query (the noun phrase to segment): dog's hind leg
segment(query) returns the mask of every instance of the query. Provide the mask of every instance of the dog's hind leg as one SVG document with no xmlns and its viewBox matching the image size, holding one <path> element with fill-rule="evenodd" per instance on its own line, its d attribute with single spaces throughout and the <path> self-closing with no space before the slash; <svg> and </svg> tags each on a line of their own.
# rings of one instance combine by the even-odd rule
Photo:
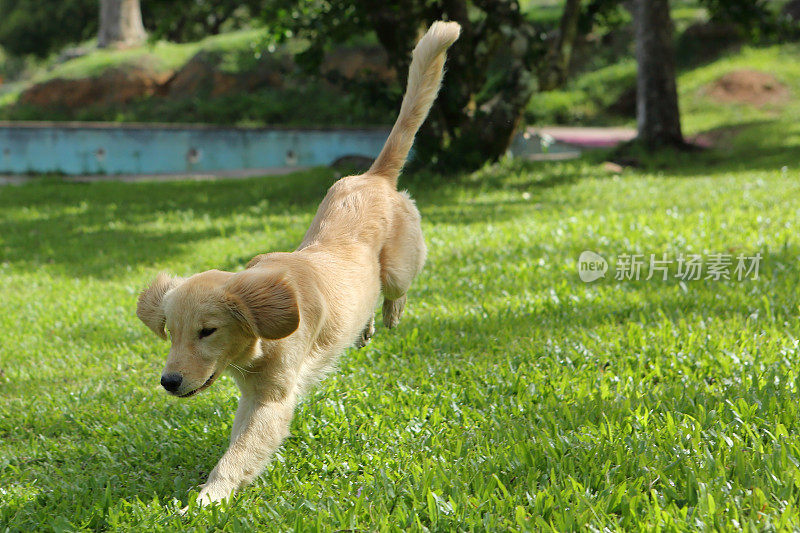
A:
<svg viewBox="0 0 800 533">
<path fill-rule="evenodd" d="M 382 291 L 384 296 L 383 311 L 384 325 L 390 328 L 397 326 L 405 307 L 407 299 L 406 294 L 410 287 L 413 280 L 421 270 L 425 262 L 426 254 L 426 248 L 420 224 L 420 215 L 412 200 L 404 192 L 402 197 L 391 236 L 387 240 L 382 249 L 380 254 Z"/>
<path fill-rule="evenodd" d="M 383 321 L 385 326 L 390 329 L 397 326 L 404 310 L 407 299 L 406 294 L 400 297 L 400 298 L 393 300 L 384 299 L 383 306 Z"/>
</svg>

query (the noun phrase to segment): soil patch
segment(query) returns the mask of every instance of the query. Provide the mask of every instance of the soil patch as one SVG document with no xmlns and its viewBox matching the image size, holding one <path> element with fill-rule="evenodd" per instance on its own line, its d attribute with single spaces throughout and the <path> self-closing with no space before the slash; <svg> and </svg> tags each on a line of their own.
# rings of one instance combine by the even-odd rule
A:
<svg viewBox="0 0 800 533">
<path fill-rule="evenodd" d="M 159 72 L 142 65 L 135 65 L 122 68 L 112 68 L 97 77 L 80 79 L 53 79 L 33 86 L 25 90 L 20 96 L 20 103 L 38 106 L 60 106 L 76 108 L 96 104 L 124 104 L 136 99 L 156 94 L 162 85 L 170 76 L 171 72 Z"/>
<path fill-rule="evenodd" d="M 790 90 L 771 74 L 755 70 L 743 69 L 729 72 L 715 81 L 707 87 L 706 94 L 715 100 L 723 102 L 749 104 L 759 107 L 784 103 L 790 98 Z"/>
</svg>

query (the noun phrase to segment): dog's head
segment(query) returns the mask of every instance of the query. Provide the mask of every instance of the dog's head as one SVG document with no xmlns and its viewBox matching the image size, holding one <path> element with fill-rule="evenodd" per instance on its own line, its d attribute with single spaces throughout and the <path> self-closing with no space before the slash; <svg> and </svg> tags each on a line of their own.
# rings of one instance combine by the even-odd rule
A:
<svg viewBox="0 0 800 533">
<path fill-rule="evenodd" d="M 167 391 L 177 396 L 188 397 L 210 386 L 227 366 L 249 356 L 259 338 L 278 339 L 288 336 L 298 328 L 300 319 L 296 293 L 283 275 L 263 268 L 252 268 L 236 274 L 214 270 L 204 272 L 185 279 L 172 277 L 162 272 L 140 296 L 137 307 L 137 317 L 162 339 L 170 339 L 172 344 L 160 382 Z"/>
</svg>

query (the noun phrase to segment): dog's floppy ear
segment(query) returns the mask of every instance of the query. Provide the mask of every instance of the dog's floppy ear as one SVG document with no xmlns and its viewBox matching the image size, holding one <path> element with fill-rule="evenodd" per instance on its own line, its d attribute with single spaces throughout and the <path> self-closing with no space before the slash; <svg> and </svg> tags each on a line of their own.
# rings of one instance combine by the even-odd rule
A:
<svg viewBox="0 0 800 533">
<path fill-rule="evenodd" d="M 163 272 L 158 274 L 149 287 L 141 292 L 137 304 L 137 317 L 158 336 L 166 340 L 165 324 L 166 320 L 165 314 L 163 308 L 163 299 L 165 294 L 170 290 L 183 282 L 183 278 L 174 278 Z"/>
<path fill-rule="evenodd" d="M 233 314 L 257 337 L 274 340 L 283 338 L 294 332 L 299 326 L 300 316 L 296 292 L 282 274 L 259 268 L 251 268 L 235 275 L 225 286 L 230 308 Z"/>
</svg>

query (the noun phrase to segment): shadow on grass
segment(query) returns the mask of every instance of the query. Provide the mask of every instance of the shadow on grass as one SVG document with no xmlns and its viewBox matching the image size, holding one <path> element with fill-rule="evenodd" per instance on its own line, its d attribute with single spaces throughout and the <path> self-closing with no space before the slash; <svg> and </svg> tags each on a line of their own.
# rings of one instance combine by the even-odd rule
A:
<svg viewBox="0 0 800 533">
<path fill-rule="evenodd" d="M 0 239 L 0 261 L 35 269 L 43 265 L 53 265 L 71 277 L 114 278 L 126 269 L 165 261 L 190 245 L 223 236 L 267 231 L 272 234 L 296 230 L 295 223 L 280 216 L 261 222 L 271 214 L 311 216 L 334 180 L 333 171 L 324 168 L 285 177 L 269 177 L 235 181 L 148 183 L 133 184 L 106 182 L 88 185 L 61 182 L 54 179 L 43 179 L 41 183 L 0 190 Z M 482 189 L 502 186 L 501 176 L 469 182 L 457 177 L 411 177 L 410 184 L 427 221 L 463 224 L 513 218 L 529 207 L 530 200 L 509 200 L 472 203 L 469 198 L 456 198 L 463 191 L 478 197 Z M 553 187 L 580 179 L 581 174 L 554 169 L 549 172 L 529 172 L 525 166 L 525 178 L 504 187 L 519 191 Z M 268 251 L 293 249 L 298 243 L 298 242 L 265 243 L 264 248 L 251 250 L 231 260 L 222 259 L 218 267 L 228 269 L 242 266 L 254 255 Z M 236 214 L 246 215 L 244 224 L 233 219 Z"/>
<path fill-rule="evenodd" d="M 559 187 L 567 187 L 585 179 L 607 179 L 613 177 L 609 173 L 587 165 L 581 160 L 556 163 L 515 160 L 471 174 L 455 176 L 412 176 L 408 187 L 422 214 L 423 222 L 429 224 L 445 224 L 468 225 L 487 222 L 501 222 L 518 218 L 532 210 L 557 210 L 565 207 L 563 199 L 554 199 L 548 192 Z M 401 190 L 405 183 L 401 176 Z M 569 203 L 572 199 L 568 197 L 565 202 Z"/>
<path fill-rule="evenodd" d="M 704 145 L 712 147 L 686 151 L 668 148 L 650 154 L 643 152 L 639 146 L 587 153 L 587 160 L 599 162 L 607 158 L 613 160 L 634 161 L 641 171 L 667 173 L 672 176 L 718 176 L 737 171 L 779 171 L 784 166 L 796 168 L 800 162 L 800 144 L 790 141 L 800 135 L 800 126 L 781 123 L 767 119 L 743 122 L 714 128 L 689 137 Z"/>
<path fill-rule="evenodd" d="M 157 496 L 163 506 L 175 498 L 187 505 L 189 492 L 203 482 L 228 445 L 227 415 L 233 416 L 235 402 L 226 407 L 202 402 L 190 407 L 170 405 L 164 405 L 136 412 L 137 420 L 133 429 L 104 428 L 106 420 L 97 420 L 85 412 L 50 417 L 40 421 L 41 430 L 36 438 L 51 442 L 37 457 L 14 457 L 10 463 L 26 472 L 20 479 L 21 484 L 34 483 L 38 492 L 35 496 L 15 502 L 5 502 L 1 514 L 11 518 L 11 523 L 42 526 L 57 517 L 48 515 L 48 510 L 60 506 L 66 497 L 72 501 L 73 516 L 69 517 L 75 527 L 79 524 L 96 530 L 107 528 L 107 509 L 138 500 L 146 502 Z M 126 400 L 134 403 L 153 404 L 152 395 L 133 394 Z M 221 410 L 227 411 L 223 418 L 214 413 Z"/>
<path fill-rule="evenodd" d="M 72 277 L 112 278 L 128 267 L 159 262 L 179 252 L 182 247 L 214 237 L 263 231 L 266 225 L 258 220 L 272 214 L 311 214 L 332 181 L 331 171 L 322 169 L 290 177 L 273 177 L 236 181 L 123 184 L 117 183 L 73 184 L 44 179 L 43 183 L 17 187 L 3 187 L 0 194 L 0 239 L 0 260 L 34 269 L 43 264 L 56 265 Z M 174 219 L 167 230 L 151 228 L 160 219 Z M 241 224 L 230 219 L 234 213 L 243 213 L 250 218 Z M 294 223 L 286 220 L 279 229 L 270 221 L 272 230 L 290 230 Z M 199 220 L 206 227 L 196 230 Z M 266 250 L 253 250 L 251 257 Z"/>
</svg>

